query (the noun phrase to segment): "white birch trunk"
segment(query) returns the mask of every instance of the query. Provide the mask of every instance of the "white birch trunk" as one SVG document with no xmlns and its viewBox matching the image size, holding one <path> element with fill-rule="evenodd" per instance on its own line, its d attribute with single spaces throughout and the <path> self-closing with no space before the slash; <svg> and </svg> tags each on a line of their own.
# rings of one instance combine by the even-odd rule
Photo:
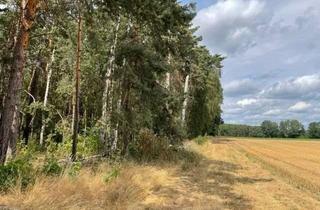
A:
<svg viewBox="0 0 320 210">
<path fill-rule="evenodd" d="M 114 138 L 111 149 L 111 152 L 114 152 L 117 148 L 119 136 L 119 120 L 117 120 L 116 126 L 114 130 Z M 122 100 L 121 99 L 121 88 L 118 96 L 117 105 L 116 109 L 117 113 L 120 113 Z M 127 27 L 127 29 L 126 33 L 129 34 L 130 30 L 131 30 L 132 26 L 131 20 L 129 19 Z M 124 57 L 122 65 L 124 67 L 126 64 L 126 60 Z"/>
<path fill-rule="evenodd" d="M 170 72 L 167 72 L 166 74 L 165 83 L 164 85 L 168 92 L 170 92 L 170 87 L 171 83 L 170 85 L 171 81 L 170 83 L 171 79 L 171 75 Z M 171 58 L 171 53 L 169 53 L 168 58 L 168 64 L 171 65 L 171 61 L 172 57 Z M 166 108 L 170 113 L 169 106 L 168 102 L 166 102 L 166 103 Z"/>
<path fill-rule="evenodd" d="M 119 131 L 118 133 L 119 127 L 119 123 L 117 120 L 116 127 L 114 130 L 114 138 L 111 149 L 111 152 L 113 152 L 117 149 L 118 141 Z M 120 112 L 121 106 L 121 98 L 120 96 L 117 102 L 117 111 Z"/>
<path fill-rule="evenodd" d="M 184 100 L 183 104 L 182 113 L 181 120 L 182 118 L 182 123 L 185 124 L 186 116 L 186 110 L 188 102 L 189 86 L 190 75 L 187 75 L 185 80 L 184 91 Z"/>
<path fill-rule="evenodd" d="M 115 26 L 115 36 L 110 51 L 110 58 L 108 62 L 107 71 L 105 77 L 105 87 L 104 89 L 102 101 L 103 101 L 102 112 L 101 122 L 102 122 L 104 130 L 101 133 L 100 140 L 104 145 L 106 142 L 106 138 L 107 136 L 110 132 L 110 111 L 109 106 L 111 102 L 112 104 L 112 97 L 110 94 L 112 86 L 112 81 L 111 77 L 113 72 L 114 72 L 115 52 L 118 40 L 118 33 L 120 26 L 121 18 L 119 15 L 117 22 Z"/>
<path fill-rule="evenodd" d="M 16 154 L 16 138 L 11 138 L 9 142 L 9 143 L 6 160 L 9 161 L 15 158 Z M 14 121 L 12 125 L 12 127 L 17 126 L 16 124 L 19 123 L 19 116 L 16 115 L 19 115 L 18 107 L 16 105 L 15 107 L 16 111 L 14 115 Z"/>
<path fill-rule="evenodd" d="M 53 49 L 50 62 L 50 66 L 49 63 L 46 67 L 46 72 L 48 72 L 47 76 L 47 80 L 45 93 L 43 105 L 45 109 L 46 108 L 48 103 L 48 98 L 50 86 L 52 74 L 52 68 L 50 68 L 52 63 L 54 62 L 55 54 L 55 49 Z M 43 115 L 42 119 L 42 123 L 40 135 L 40 145 L 43 146 L 44 144 L 44 135 L 46 124 L 46 120 Z"/>
<path fill-rule="evenodd" d="M 170 90 L 170 86 L 171 74 L 170 73 L 166 73 L 165 89 L 166 88 L 168 90 Z"/>
<path fill-rule="evenodd" d="M 170 87 L 171 83 L 170 85 L 171 76 L 170 72 L 167 72 L 166 74 L 165 87 L 168 91 L 170 91 Z M 169 53 L 168 58 L 168 64 L 171 65 L 171 62 L 172 58 L 171 53 Z"/>
</svg>

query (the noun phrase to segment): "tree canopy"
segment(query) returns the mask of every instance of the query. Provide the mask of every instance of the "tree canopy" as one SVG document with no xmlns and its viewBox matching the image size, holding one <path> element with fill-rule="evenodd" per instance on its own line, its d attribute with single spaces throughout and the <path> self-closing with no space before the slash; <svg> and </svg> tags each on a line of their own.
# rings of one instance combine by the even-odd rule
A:
<svg viewBox="0 0 320 210">
<path fill-rule="evenodd" d="M 52 143 L 72 143 L 75 150 L 78 141 L 83 137 L 92 136 L 99 140 L 100 154 L 107 155 L 119 153 L 124 156 L 128 154 L 130 146 L 135 143 L 141 131 L 148 129 L 156 135 L 169 139 L 171 143 L 177 144 L 184 138 L 207 134 L 217 134 L 221 119 L 222 89 L 220 81 L 223 57 L 219 55 L 212 55 L 200 42 L 201 38 L 196 36 L 191 22 L 195 16 L 195 6 L 191 4 L 183 5 L 176 0 L 159 1 L 155 0 L 144 1 L 140 0 L 87 0 L 83 1 L 57 0 L 43 1 L 39 0 L 17 1 L 6 0 L 0 2 L 7 8 L 0 11 L 0 44 L 0 112 L 1 128 L 0 137 L 2 163 L 4 160 L 9 146 L 14 152 L 16 144 L 28 145 L 31 140 L 45 149 Z M 16 40 L 22 40 L 20 45 Z"/>
</svg>

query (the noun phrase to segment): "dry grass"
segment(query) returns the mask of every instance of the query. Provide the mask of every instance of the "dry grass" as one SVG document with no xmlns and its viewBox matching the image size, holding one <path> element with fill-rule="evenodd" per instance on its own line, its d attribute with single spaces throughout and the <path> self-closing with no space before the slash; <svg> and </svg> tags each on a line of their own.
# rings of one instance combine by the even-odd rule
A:
<svg viewBox="0 0 320 210">
<path fill-rule="evenodd" d="M 253 146 L 258 148 L 262 147 L 254 142 L 248 146 L 245 142 L 231 141 L 219 139 L 200 145 L 190 142 L 185 147 L 201 155 L 201 160 L 198 165 L 193 162 L 189 166 L 187 160 L 175 163 L 148 164 L 124 163 L 120 166 L 120 173 L 114 178 L 105 183 L 105 178 L 113 169 L 111 165 L 101 164 L 98 169 L 93 170 L 89 168 L 84 168 L 76 178 L 65 175 L 55 178 L 42 177 L 37 180 L 36 185 L 24 192 L 15 189 L 9 194 L 0 196 L 0 204 L 19 209 L 51 210 L 56 209 L 84 209 L 112 209 L 130 210 L 149 209 L 175 209 L 194 210 L 235 209 L 239 210 L 258 209 L 316 209 L 320 206 L 320 202 L 302 189 L 297 189 L 279 178 L 268 170 L 264 169 L 258 161 L 253 162 L 243 151 L 243 147 Z M 305 157 L 317 160 L 313 153 Z M 312 145 L 309 150 L 315 151 Z M 284 151 L 292 147 L 290 144 Z"/>
<path fill-rule="evenodd" d="M 45 177 L 39 178 L 34 186 L 25 192 L 18 190 L 13 190 L 13 192 L 0 198 L 0 203 L 18 209 L 68 209 L 72 210 L 85 209 L 138 209 L 140 204 L 143 202 L 154 186 L 157 186 L 167 180 L 167 172 L 146 166 L 139 166 L 131 164 L 125 164 L 121 167 L 119 176 L 107 183 L 105 182 L 104 178 L 113 169 L 107 165 L 101 165 L 99 170 L 94 173 L 88 169 L 84 169 L 77 177 L 71 177 L 67 175 L 63 175 L 62 177 L 52 178 Z"/>
</svg>

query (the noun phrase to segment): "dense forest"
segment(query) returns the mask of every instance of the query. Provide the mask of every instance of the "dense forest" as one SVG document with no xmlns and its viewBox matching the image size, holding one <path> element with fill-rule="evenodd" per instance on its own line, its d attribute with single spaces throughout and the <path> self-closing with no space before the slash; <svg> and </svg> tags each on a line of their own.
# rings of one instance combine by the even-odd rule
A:
<svg viewBox="0 0 320 210">
<path fill-rule="evenodd" d="M 302 123 L 297 120 L 284 120 L 279 123 L 267 120 L 264 120 L 260 126 L 253 126 L 237 124 L 224 124 L 219 127 L 219 131 L 221 136 L 245 137 L 278 138 L 307 138 L 320 139 L 320 122 L 311 122 L 306 130 Z"/>
<path fill-rule="evenodd" d="M 0 0 L 0 118 L 1 122 L 0 133 L 0 163 L 4 164 L 7 156 L 15 157 L 17 153 L 25 148 L 35 148 L 40 151 L 46 152 L 58 151 L 62 147 L 65 151 L 64 155 L 76 160 L 80 155 L 97 154 L 107 157 L 116 156 L 126 157 L 136 150 L 135 145 L 147 135 L 176 146 L 184 139 L 207 134 L 216 135 L 221 121 L 222 88 L 220 82 L 223 57 L 219 55 L 211 55 L 207 49 L 200 44 L 201 38 L 195 35 L 197 29 L 192 26 L 192 21 L 195 16 L 195 4 L 183 5 L 176 0 L 159 1 L 155 0 L 144 1 L 130 0 L 83 0 L 79 1 L 65 0 Z"/>
</svg>

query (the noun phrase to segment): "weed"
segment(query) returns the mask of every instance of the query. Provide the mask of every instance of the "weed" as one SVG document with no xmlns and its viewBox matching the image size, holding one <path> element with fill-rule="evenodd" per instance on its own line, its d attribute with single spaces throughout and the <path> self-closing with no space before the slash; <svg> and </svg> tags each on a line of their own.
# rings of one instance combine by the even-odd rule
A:
<svg viewBox="0 0 320 210">
<path fill-rule="evenodd" d="M 104 178 L 104 182 L 107 183 L 111 182 L 113 179 L 117 178 L 120 174 L 120 168 L 118 167 L 114 167 L 111 171 L 106 174 Z"/>
<path fill-rule="evenodd" d="M 208 143 L 209 137 L 207 136 L 200 136 L 198 137 L 193 140 L 193 141 L 197 143 L 198 145 L 202 145 L 206 143 L 207 141 Z"/>
<path fill-rule="evenodd" d="M 54 158 L 54 157 L 51 157 L 47 158 L 42 168 L 42 173 L 43 173 L 48 176 L 58 176 L 62 173 L 63 169 L 62 168 L 58 163 L 57 159 Z"/>
</svg>

